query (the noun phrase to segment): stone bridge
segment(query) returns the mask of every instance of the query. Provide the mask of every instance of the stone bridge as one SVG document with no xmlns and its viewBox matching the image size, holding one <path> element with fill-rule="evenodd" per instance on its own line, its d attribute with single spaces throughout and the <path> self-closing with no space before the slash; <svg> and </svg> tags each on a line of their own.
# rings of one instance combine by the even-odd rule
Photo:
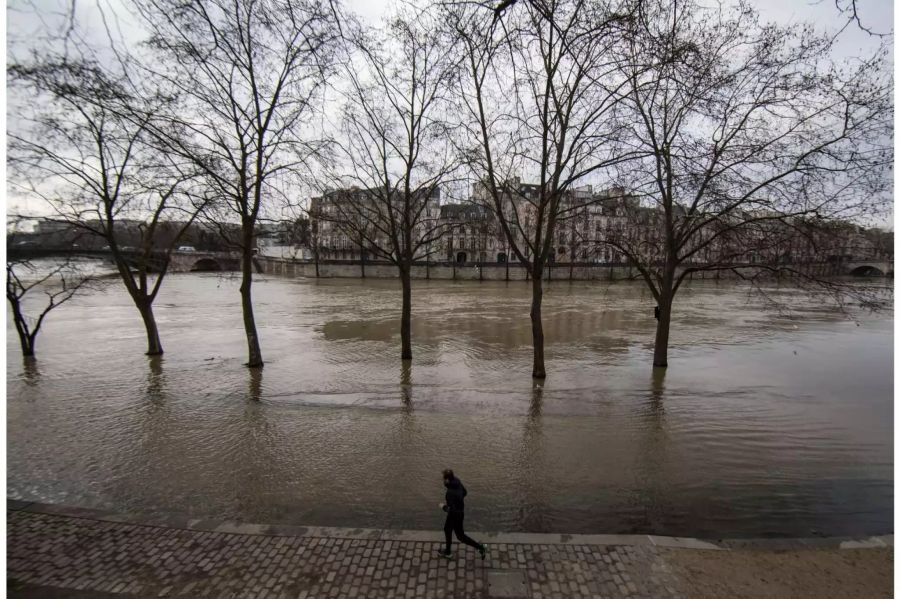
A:
<svg viewBox="0 0 900 599">
<path fill-rule="evenodd" d="M 240 252 L 197 251 L 172 251 L 168 272 L 199 272 L 222 271 L 235 271 L 240 269 Z M 112 256 L 110 250 L 74 249 L 49 249 L 33 248 L 9 248 L 8 257 L 29 259 L 62 256 L 73 256 L 99 259 L 112 263 Z M 139 255 L 137 250 L 125 250 L 120 253 L 130 265 L 134 265 Z M 155 252 L 151 257 L 151 268 L 154 260 L 162 260 L 164 252 Z"/>
<path fill-rule="evenodd" d="M 893 261 L 883 260 L 867 261 L 863 260 L 861 261 L 850 261 L 843 263 L 844 273 L 849 275 L 858 276 L 888 276 L 893 277 Z"/>
<path fill-rule="evenodd" d="M 199 272 L 222 271 L 235 271 L 240 269 L 240 252 L 180 251 L 172 252 L 169 268 L 169 272 Z"/>
</svg>

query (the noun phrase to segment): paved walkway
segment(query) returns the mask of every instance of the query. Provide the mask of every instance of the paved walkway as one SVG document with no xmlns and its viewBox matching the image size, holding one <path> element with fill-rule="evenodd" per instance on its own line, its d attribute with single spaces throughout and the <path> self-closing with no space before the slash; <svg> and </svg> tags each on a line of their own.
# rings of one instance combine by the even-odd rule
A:
<svg viewBox="0 0 900 599">
<path fill-rule="evenodd" d="M 155 597 L 178 596 L 205 597 L 414 597 L 529 597 L 535 599 L 573 597 L 649 597 L 662 599 L 685 596 L 665 557 L 672 547 L 719 548 L 704 542 L 643 536 L 472 535 L 487 540 L 490 552 L 484 563 L 471 548 L 454 545 L 456 556 L 448 561 L 438 556 L 440 533 L 277 527 L 191 520 L 174 527 L 134 521 L 138 519 L 83 510 L 8 501 L 7 514 L 7 573 L 12 597 L 53 596 L 53 588 L 89 591 L 84 597 L 110 593 Z M 862 541 L 862 546 L 892 546 L 892 537 Z"/>
</svg>

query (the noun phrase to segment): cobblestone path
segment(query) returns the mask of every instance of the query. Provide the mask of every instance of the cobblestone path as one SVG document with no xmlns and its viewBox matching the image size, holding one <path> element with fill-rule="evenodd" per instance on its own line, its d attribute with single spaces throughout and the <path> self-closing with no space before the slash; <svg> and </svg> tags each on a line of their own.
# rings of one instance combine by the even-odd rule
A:
<svg viewBox="0 0 900 599">
<path fill-rule="evenodd" d="M 439 542 L 266 535 L 199 531 L 7 510 L 7 574 L 12 592 L 19 586 L 53 587 L 140 596 L 241 597 L 279 598 L 348 597 L 422 598 L 433 597 L 522 597 L 548 599 L 589 597 L 665 599 L 678 596 L 674 579 L 656 546 L 501 543 L 490 545 L 488 558 L 483 562 L 471 548 L 454 545 L 455 557 L 448 561 L 438 556 Z"/>
</svg>

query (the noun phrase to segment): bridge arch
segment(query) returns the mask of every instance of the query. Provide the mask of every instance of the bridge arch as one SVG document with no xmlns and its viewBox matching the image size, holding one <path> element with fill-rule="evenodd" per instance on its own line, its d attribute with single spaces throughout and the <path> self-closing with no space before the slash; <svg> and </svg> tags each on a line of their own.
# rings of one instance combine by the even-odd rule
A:
<svg viewBox="0 0 900 599">
<path fill-rule="evenodd" d="M 193 272 L 217 272 L 222 270 L 222 266 L 216 259 L 207 257 L 198 260 L 191 266 L 190 271 Z"/>
<path fill-rule="evenodd" d="M 850 273 L 853 276 L 864 277 L 885 276 L 885 273 L 879 268 L 875 266 L 866 264 L 855 267 Z"/>
</svg>

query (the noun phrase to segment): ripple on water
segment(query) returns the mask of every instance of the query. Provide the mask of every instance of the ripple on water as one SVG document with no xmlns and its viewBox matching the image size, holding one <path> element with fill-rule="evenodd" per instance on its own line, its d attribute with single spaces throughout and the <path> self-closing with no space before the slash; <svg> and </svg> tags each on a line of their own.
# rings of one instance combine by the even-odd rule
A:
<svg viewBox="0 0 900 599">
<path fill-rule="evenodd" d="M 440 469 L 453 466 L 470 490 L 467 519 L 473 529 L 581 532 L 642 532 L 694 536 L 732 536 L 884 533 L 893 529 L 891 314 L 869 315 L 857 327 L 803 299 L 788 320 L 766 311 L 755 300 L 727 285 L 695 284 L 679 296 L 667 374 L 652 375 L 653 301 L 642 287 L 629 284 L 549 284 L 544 305 L 548 379 L 532 382 L 528 286 L 516 283 L 417 282 L 413 291 L 413 364 L 404 366 L 399 359 L 399 286 L 396 281 L 266 280 L 254 291 L 266 368 L 248 372 L 236 280 L 208 275 L 175 275 L 165 282 L 156 311 L 167 354 L 156 361 L 143 356 L 143 330 L 129 299 L 119 290 L 81 298 L 55 313 L 40 336 L 39 360 L 24 369 L 13 332 L 7 336 L 8 496 L 121 509 L 304 524 L 423 528 L 439 526 Z"/>
</svg>

